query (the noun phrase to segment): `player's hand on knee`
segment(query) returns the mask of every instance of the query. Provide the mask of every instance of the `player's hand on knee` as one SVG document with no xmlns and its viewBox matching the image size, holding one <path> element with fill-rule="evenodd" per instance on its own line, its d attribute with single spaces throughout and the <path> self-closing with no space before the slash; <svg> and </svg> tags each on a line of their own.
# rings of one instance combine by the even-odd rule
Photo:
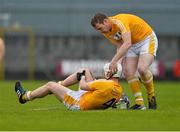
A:
<svg viewBox="0 0 180 132">
<path fill-rule="evenodd" d="M 83 72 L 78 72 L 76 76 L 78 81 L 80 81 L 82 76 L 85 76 L 85 70 L 81 71 Z"/>
</svg>

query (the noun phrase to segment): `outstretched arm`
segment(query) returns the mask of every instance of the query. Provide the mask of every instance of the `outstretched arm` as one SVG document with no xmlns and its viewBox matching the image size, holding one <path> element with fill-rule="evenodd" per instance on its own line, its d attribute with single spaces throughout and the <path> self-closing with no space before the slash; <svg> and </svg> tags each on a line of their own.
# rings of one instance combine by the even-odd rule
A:
<svg viewBox="0 0 180 132">
<path fill-rule="evenodd" d="M 123 43 L 119 49 L 118 50 L 114 57 L 112 58 L 111 63 L 109 68 L 112 73 L 112 74 L 116 72 L 117 70 L 117 62 L 124 56 L 122 55 L 126 55 L 125 54 L 132 45 L 131 38 L 131 33 L 129 32 L 125 32 L 127 33 L 122 34 Z"/>
<path fill-rule="evenodd" d="M 89 82 L 93 80 L 94 80 L 92 75 L 89 69 L 85 68 L 84 69 L 80 69 L 76 72 L 67 77 L 65 80 L 61 81 L 60 80 L 61 85 L 65 86 L 66 87 L 70 86 L 79 82 L 81 80 L 77 78 L 77 73 L 78 75 L 84 71 L 85 71 L 84 75 L 86 76 L 86 81 Z"/>
<path fill-rule="evenodd" d="M 117 52 L 113 58 L 111 62 L 112 63 L 117 63 L 119 59 L 121 59 L 123 56 L 131 46 L 132 45 L 131 40 L 131 33 L 129 32 L 127 32 L 123 34 L 122 37 L 123 41 L 124 41 L 120 48 L 119 48 Z"/>
</svg>

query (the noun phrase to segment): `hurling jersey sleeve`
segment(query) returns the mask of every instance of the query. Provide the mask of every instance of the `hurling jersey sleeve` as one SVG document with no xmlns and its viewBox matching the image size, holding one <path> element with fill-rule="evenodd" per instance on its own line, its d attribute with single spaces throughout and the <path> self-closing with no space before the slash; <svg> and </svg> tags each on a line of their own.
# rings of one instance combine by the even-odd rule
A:
<svg viewBox="0 0 180 132">
<path fill-rule="evenodd" d="M 114 19 L 115 18 L 112 19 L 114 24 L 116 24 L 119 28 L 122 34 L 127 32 L 131 30 L 130 29 L 129 26 L 128 21 L 124 20 Z"/>
</svg>

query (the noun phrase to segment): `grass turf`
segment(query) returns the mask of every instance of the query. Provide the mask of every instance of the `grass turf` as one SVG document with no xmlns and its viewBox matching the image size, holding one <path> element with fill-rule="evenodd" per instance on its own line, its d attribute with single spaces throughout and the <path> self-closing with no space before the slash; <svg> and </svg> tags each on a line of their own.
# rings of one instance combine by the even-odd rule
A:
<svg viewBox="0 0 180 132">
<path fill-rule="evenodd" d="M 180 121 L 180 82 L 155 82 L 157 96 L 158 108 L 157 110 L 136 111 L 126 110 L 118 110 L 112 109 L 102 110 L 80 111 L 70 111 L 65 108 L 54 96 L 47 96 L 46 98 L 35 100 L 24 105 L 19 104 L 17 97 L 14 91 L 14 81 L 1 81 L 0 84 L 0 130 L 41 130 L 45 131 L 52 130 L 70 130 L 79 131 L 84 130 L 88 131 L 93 130 L 99 130 L 103 131 L 114 130 L 137 130 L 135 131 L 144 130 L 180 130 L 180 125 L 178 125 Z M 23 84 L 24 87 L 32 90 L 41 85 L 45 83 L 41 81 L 24 81 Z M 128 88 L 127 84 L 124 81 L 122 84 L 125 90 L 131 98 L 132 101 L 133 99 L 131 92 Z M 146 104 L 147 104 L 146 96 L 144 88 L 142 88 L 143 93 Z M 74 86 L 73 89 L 77 89 L 77 86 Z"/>
</svg>

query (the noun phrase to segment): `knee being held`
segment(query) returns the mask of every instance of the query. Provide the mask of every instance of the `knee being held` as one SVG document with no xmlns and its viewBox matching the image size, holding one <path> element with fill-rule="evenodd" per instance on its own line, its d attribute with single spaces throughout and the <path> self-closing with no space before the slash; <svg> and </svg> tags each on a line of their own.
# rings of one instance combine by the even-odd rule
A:
<svg viewBox="0 0 180 132">
<path fill-rule="evenodd" d="M 85 69 L 85 72 L 90 72 L 91 73 L 90 69 L 86 68 L 81 68 L 76 71 L 78 72 L 83 72 Z"/>
<path fill-rule="evenodd" d="M 78 72 L 82 72 L 84 69 L 86 72 L 87 68 L 80 68 L 76 71 Z"/>
</svg>

